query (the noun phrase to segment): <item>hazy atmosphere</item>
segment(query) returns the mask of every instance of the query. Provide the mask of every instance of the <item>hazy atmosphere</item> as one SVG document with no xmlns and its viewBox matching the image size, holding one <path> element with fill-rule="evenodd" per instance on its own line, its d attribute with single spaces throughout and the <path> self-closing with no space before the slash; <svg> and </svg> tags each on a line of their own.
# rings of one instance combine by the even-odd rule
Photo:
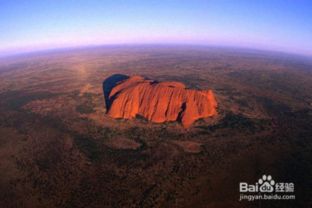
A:
<svg viewBox="0 0 312 208">
<path fill-rule="evenodd" d="M 8 1 L 0 0 L 0 53 L 5 54 L 54 48 L 71 47 L 91 45 L 120 44 L 141 44 L 145 43 L 160 44 L 186 44 L 232 46 L 273 50 L 312 55 L 312 26 L 311 22 L 312 16 L 312 3 L 308 0 L 266 0 L 260 1 L 238 0 L 234 1 L 226 0 L 200 0 L 188 1 L 184 0 L 144 1 L 133 0 L 99 1 L 69 0 L 61 1 L 47 0 L 37 1 L 31 0 L 27 1 L 17 0 Z"/>
</svg>

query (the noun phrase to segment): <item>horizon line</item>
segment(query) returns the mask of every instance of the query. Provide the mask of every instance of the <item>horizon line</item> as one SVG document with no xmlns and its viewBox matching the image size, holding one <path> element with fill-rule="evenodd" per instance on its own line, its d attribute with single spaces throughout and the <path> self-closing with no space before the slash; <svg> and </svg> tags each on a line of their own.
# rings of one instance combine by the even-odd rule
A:
<svg viewBox="0 0 312 208">
<path fill-rule="evenodd" d="M 133 42 L 135 43 L 113 43 L 91 44 L 85 44 L 68 46 L 60 47 L 48 47 L 33 49 L 23 49 L 16 51 L 0 51 L 0 59 L 26 55 L 30 54 L 45 53 L 56 51 L 71 50 L 75 50 L 91 48 L 106 47 L 122 46 L 126 47 L 133 46 L 131 47 L 140 46 L 182 46 L 205 47 L 218 48 L 237 49 L 254 51 L 265 52 L 278 53 L 286 55 L 294 55 L 303 57 L 312 58 L 312 53 L 293 52 L 286 50 L 270 49 L 259 47 L 253 47 L 237 45 L 227 44 L 211 44 L 189 43 L 176 43 L 172 42 L 166 43 L 139 43 Z"/>
</svg>

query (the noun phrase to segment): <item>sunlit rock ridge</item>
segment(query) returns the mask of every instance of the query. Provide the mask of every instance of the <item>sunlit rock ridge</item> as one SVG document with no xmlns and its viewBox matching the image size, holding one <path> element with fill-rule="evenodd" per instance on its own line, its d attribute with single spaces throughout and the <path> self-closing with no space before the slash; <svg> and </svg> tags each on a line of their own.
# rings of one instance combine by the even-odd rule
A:
<svg viewBox="0 0 312 208">
<path fill-rule="evenodd" d="M 140 76 L 133 76 L 117 84 L 110 92 L 109 97 L 111 105 L 107 112 L 110 117 L 117 118 L 132 119 L 139 115 L 155 123 L 160 123 L 174 121 L 180 121 L 185 128 L 190 127 L 196 120 L 213 116 L 217 114 L 216 108 L 217 104 L 214 94 L 212 90 L 203 90 L 187 89 L 183 83 L 177 82 L 159 82 L 146 79 Z"/>
</svg>

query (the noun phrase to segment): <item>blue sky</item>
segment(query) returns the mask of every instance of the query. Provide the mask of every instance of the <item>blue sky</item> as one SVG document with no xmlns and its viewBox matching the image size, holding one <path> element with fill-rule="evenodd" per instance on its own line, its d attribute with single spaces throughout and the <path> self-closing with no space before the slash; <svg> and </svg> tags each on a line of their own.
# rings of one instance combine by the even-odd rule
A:
<svg viewBox="0 0 312 208">
<path fill-rule="evenodd" d="M 130 0 L 126 1 L 116 0 L 109 1 L 101 0 L 26 0 L 0 0 L 0 53 L 9 53 L 38 50 L 49 48 L 57 48 L 77 46 L 107 44 L 131 44 L 154 43 L 195 44 L 245 47 L 274 50 L 312 55 L 312 0 L 178 0 L 170 0 L 146 1 Z"/>
</svg>

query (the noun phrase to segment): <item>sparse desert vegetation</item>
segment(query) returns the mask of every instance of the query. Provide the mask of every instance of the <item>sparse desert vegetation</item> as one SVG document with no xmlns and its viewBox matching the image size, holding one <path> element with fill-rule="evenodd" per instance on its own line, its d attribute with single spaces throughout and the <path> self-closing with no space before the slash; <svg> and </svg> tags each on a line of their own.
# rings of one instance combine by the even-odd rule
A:
<svg viewBox="0 0 312 208">
<path fill-rule="evenodd" d="M 291 201 L 261 202 L 262 207 L 311 207 L 312 157 L 312 62 L 309 58 L 261 51 L 199 47 L 166 46 L 160 47 L 126 47 L 107 47 L 89 48 L 39 54 L 24 55 L 0 59 L 0 207 L 196 207 L 257 207 L 261 205 L 239 201 L 238 182 L 243 181 L 253 183 L 264 173 L 273 175 L 276 180 L 294 182 L 297 200 Z M 103 81 L 113 74 L 138 75 L 161 81 L 176 81 L 184 83 L 188 88 L 203 89 L 213 89 L 218 103 L 218 117 L 198 120 L 190 128 L 185 129 L 175 122 L 155 124 L 141 118 L 132 120 L 114 119 L 106 115 L 106 105 L 103 92 Z"/>
</svg>

